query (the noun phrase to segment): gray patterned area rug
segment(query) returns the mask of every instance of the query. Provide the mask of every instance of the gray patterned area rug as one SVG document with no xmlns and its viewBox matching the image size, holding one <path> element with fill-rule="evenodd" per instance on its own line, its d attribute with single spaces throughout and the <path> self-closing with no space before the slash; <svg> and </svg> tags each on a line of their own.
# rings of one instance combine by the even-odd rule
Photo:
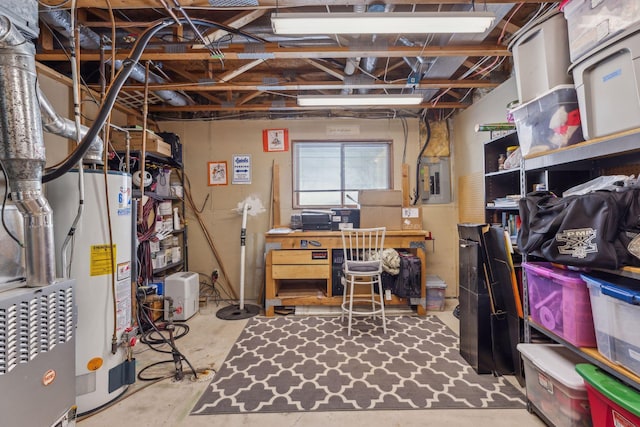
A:
<svg viewBox="0 0 640 427">
<path fill-rule="evenodd" d="M 193 409 L 191 415 L 242 413 L 316 411 L 478 408 L 525 408 L 525 396 L 503 377 L 476 374 L 458 353 L 458 337 L 436 317 L 396 316 L 387 318 L 388 333 L 384 335 L 378 322 L 364 318 L 354 319 L 355 328 L 350 338 L 346 333 L 347 328 L 338 317 L 258 317 L 250 319 L 222 366 Z"/>
</svg>

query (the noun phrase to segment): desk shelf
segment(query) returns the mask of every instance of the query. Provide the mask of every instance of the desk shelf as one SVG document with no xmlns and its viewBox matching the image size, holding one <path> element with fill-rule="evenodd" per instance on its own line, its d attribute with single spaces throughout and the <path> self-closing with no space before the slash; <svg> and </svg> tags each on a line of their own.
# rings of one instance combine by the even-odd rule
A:
<svg viewBox="0 0 640 427">
<path fill-rule="evenodd" d="M 276 297 L 281 298 L 300 298 L 313 297 L 322 298 L 327 297 L 327 280 L 305 280 L 289 279 L 287 280 L 278 280 L 276 283 Z"/>
<path fill-rule="evenodd" d="M 342 302 L 342 294 L 334 295 L 332 287 L 332 250 L 342 249 L 341 233 L 337 231 L 296 231 L 288 234 L 266 234 L 265 243 L 266 250 L 265 311 L 266 316 L 274 316 L 275 307 L 316 306 L 340 306 Z M 385 237 L 385 247 L 404 249 L 417 255 L 421 261 L 421 283 L 426 283 L 426 251 L 425 247 L 428 233 L 422 230 L 388 230 Z M 384 304 L 403 306 L 415 305 L 420 316 L 426 314 L 426 286 L 422 286 L 422 297 L 409 300 L 392 295 L 390 300 L 386 300 Z M 320 257 L 322 250 L 327 252 L 326 258 Z M 311 241 L 317 242 L 318 246 L 308 246 Z M 315 256 L 307 257 L 311 252 L 315 252 Z"/>
</svg>

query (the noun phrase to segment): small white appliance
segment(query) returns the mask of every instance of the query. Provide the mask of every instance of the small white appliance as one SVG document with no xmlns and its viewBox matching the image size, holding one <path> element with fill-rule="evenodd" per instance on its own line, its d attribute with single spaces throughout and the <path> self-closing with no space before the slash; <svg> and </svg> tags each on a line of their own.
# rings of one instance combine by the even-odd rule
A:
<svg viewBox="0 0 640 427">
<path fill-rule="evenodd" d="M 173 307 L 174 309 L 173 320 L 187 320 L 197 312 L 199 304 L 199 277 L 198 273 L 192 272 L 180 272 L 169 275 L 165 278 L 164 285 L 164 296 L 173 298 Z M 169 320 L 169 303 L 165 298 L 164 307 L 164 316 L 165 320 Z"/>
</svg>

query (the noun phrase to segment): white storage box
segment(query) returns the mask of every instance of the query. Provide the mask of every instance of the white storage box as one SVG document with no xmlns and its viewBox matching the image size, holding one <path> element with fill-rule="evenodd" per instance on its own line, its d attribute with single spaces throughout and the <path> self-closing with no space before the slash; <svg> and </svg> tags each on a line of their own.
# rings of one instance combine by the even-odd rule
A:
<svg viewBox="0 0 640 427">
<path fill-rule="evenodd" d="M 173 306 L 174 310 L 173 319 L 179 321 L 186 320 L 193 316 L 197 311 L 199 306 L 199 277 L 198 273 L 192 272 L 178 272 L 170 275 L 165 278 L 164 285 L 164 296 L 173 298 Z M 169 304 L 165 298 L 164 307 L 164 317 L 166 321 L 169 317 Z"/>
<path fill-rule="evenodd" d="M 579 104 L 583 134 L 586 139 L 592 139 L 640 127 L 640 29 L 635 28 L 614 37 L 575 65 L 572 68 Z"/>
<path fill-rule="evenodd" d="M 547 17 L 518 36 L 509 47 L 512 51 L 516 83 L 520 104 L 526 103 L 559 85 L 573 83 L 572 77 L 567 71 L 570 64 L 567 24 L 561 12 Z"/>
<path fill-rule="evenodd" d="M 634 24 L 640 19 L 640 0 L 570 0 L 561 7 L 567 21 L 570 55 L 571 62 L 576 62 L 581 56 L 588 54 L 590 50 Z"/>
<path fill-rule="evenodd" d="M 640 375 L 640 331 L 637 326 L 640 313 L 640 290 L 636 285 L 635 289 L 611 283 L 591 275 L 582 275 L 589 289 L 598 351 L 606 358 L 625 367 L 637 375 Z M 623 283 L 628 279 L 619 278 Z"/>
<path fill-rule="evenodd" d="M 445 296 L 447 284 L 437 275 L 427 275 L 426 282 L 426 307 L 427 311 L 443 311 L 445 308 Z"/>
<path fill-rule="evenodd" d="M 588 401 L 587 391 L 582 378 L 575 370 L 575 365 L 586 361 L 565 347 L 557 344 L 527 344 L 521 343 L 516 346 L 523 358 L 527 397 L 530 402 L 556 427 L 578 427 L 591 426 L 591 418 Z"/>
<path fill-rule="evenodd" d="M 573 85 L 560 85 L 545 93 L 541 96 L 516 108 L 511 111 L 515 121 L 521 152 L 524 156 L 562 147 L 583 141 L 580 114 L 578 107 L 577 95 Z"/>
</svg>

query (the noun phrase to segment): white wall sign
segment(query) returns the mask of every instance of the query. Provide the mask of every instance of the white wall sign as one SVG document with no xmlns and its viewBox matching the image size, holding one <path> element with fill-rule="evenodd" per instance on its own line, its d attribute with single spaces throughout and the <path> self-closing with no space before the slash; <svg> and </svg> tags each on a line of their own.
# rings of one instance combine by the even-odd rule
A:
<svg viewBox="0 0 640 427">
<path fill-rule="evenodd" d="M 232 184 L 251 184 L 251 155 L 244 154 L 242 155 L 234 155 L 232 167 L 233 169 Z"/>
<path fill-rule="evenodd" d="M 326 130 L 326 135 L 329 136 L 345 137 L 346 136 L 355 136 L 360 134 L 360 125 L 347 125 L 343 124 L 341 125 L 327 125 Z"/>
</svg>

